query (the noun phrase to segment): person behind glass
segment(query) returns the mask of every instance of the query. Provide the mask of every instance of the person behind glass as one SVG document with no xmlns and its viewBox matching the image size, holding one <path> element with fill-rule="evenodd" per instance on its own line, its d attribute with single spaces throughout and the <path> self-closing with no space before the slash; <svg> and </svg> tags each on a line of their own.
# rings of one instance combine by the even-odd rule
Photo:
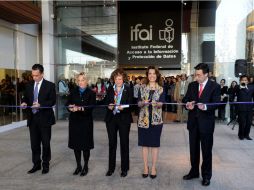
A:
<svg viewBox="0 0 254 190">
<path fill-rule="evenodd" d="M 108 135 L 109 145 L 109 155 L 108 170 L 105 176 L 110 176 L 114 173 L 116 162 L 117 136 L 117 132 L 119 131 L 120 140 L 121 166 L 121 177 L 126 177 L 128 173 L 129 167 L 129 135 L 132 119 L 130 107 L 127 105 L 132 103 L 133 93 L 128 84 L 124 84 L 127 80 L 127 74 L 121 69 L 119 68 L 112 72 L 111 77 L 114 81 L 114 86 L 109 86 L 106 96 L 105 101 L 108 106 L 105 118 L 106 126 Z M 114 106 L 116 105 L 124 105 L 122 106 Z"/>
<path fill-rule="evenodd" d="M 227 93 L 229 97 L 229 102 L 232 103 L 236 101 L 236 94 L 238 86 L 236 81 L 232 81 L 230 87 L 229 89 L 228 87 L 228 91 Z M 230 121 L 229 123 L 236 119 L 236 105 L 234 104 L 230 104 Z"/>
<path fill-rule="evenodd" d="M 171 86 L 170 88 L 172 80 L 171 77 L 167 77 L 166 80 L 167 78 L 167 85 L 165 93 L 166 94 L 165 99 L 166 99 L 166 103 L 171 103 Z M 171 112 L 172 106 L 173 105 L 167 104 L 166 106 L 166 110 L 167 112 Z"/>
<path fill-rule="evenodd" d="M 216 82 L 216 77 L 214 76 L 212 71 L 210 71 L 208 75 L 209 79 L 212 81 Z"/>
<path fill-rule="evenodd" d="M 55 124 L 55 118 L 53 108 L 56 102 L 56 95 L 55 84 L 43 78 L 44 74 L 44 69 L 42 65 L 38 64 L 34 64 L 32 67 L 32 76 L 33 80 L 26 84 L 24 95 L 21 102 L 22 102 L 21 106 L 27 111 L 27 126 L 29 127 L 32 155 L 33 168 L 27 172 L 30 174 L 34 173 L 39 170 L 41 170 L 41 160 L 42 162 L 42 174 L 47 174 L 49 171 L 49 166 L 51 158 L 51 149 L 50 145 L 51 135 L 51 126 Z M 42 145 L 42 160 L 41 157 L 41 143 Z"/>
<path fill-rule="evenodd" d="M 221 97 L 221 101 L 219 102 L 224 103 L 226 104 L 224 104 L 219 105 L 218 110 L 218 119 L 224 121 L 225 119 L 225 109 L 227 101 L 228 101 L 228 94 L 227 96 L 228 87 L 226 86 L 225 85 L 226 80 L 225 79 L 221 79 L 220 84 L 221 89 L 220 91 Z"/>
<path fill-rule="evenodd" d="M 135 116 L 136 115 L 138 115 L 139 111 L 139 107 L 137 106 L 138 96 L 139 89 L 141 85 L 140 83 L 141 83 L 139 78 L 137 78 L 135 83 L 136 83 L 133 88 L 133 104 L 137 104 L 133 106 Z"/>
<path fill-rule="evenodd" d="M 244 138 L 248 140 L 252 140 L 249 135 L 250 133 L 251 125 L 252 121 L 253 109 L 253 104 L 249 104 L 243 103 L 245 104 L 236 104 L 236 108 L 238 115 L 238 119 L 239 127 L 238 136 L 240 140 L 243 140 Z M 237 98 L 237 102 L 251 102 L 253 101 L 254 91 L 254 85 L 249 85 L 249 81 L 247 76 L 246 75 L 242 75 L 240 78 L 240 85 L 236 93 Z"/>
<path fill-rule="evenodd" d="M 254 77 L 249 77 L 249 83 L 247 84 L 254 84 Z"/>
<path fill-rule="evenodd" d="M 81 107 L 84 106 L 88 106 L 95 105 L 96 101 L 96 97 L 95 93 L 88 86 L 88 79 L 84 73 L 80 73 L 77 77 L 77 84 L 78 86 L 73 89 L 70 93 L 67 100 L 66 107 L 67 105 L 70 112 L 69 119 L 69 138 L 68 147 L 74 150 L 75 157 L 77 166 L 73 174 L 74 175 L 78 175 L 80 172 L 80 176 L 85 176 L 88 172 L 88 165 L 90 154 L 90 150 L 94 148 L 93 129 L 93 124 L 92 107 Z M 83 152 L 84 164 L 83 170 L 81 163 L 81 155 Z"/>
<path fill-rule="evenodd" d="M 153 66 L 149 66 L 146 71 L 147 80 L 146 84 L 140 88 L 139 94 L 138 103 L 140 110 L 138 121 L 138 145 L 142 147 L 142 151 L 144 166 L 144 170 L 142 176 L 144 178 L 148 177 L 149 172 L 148 159 L 148 155 L 150 151 L 152 154 L 152 164 L 150 176 L 152 179 L 157 177 L 156 165 L 158 157 L 159 150 L 160 144 L 160 139 L 163 125 L 162 114 L 162 106 L 165 99 L 165 95 L 163 91 L 161 76 L 158 70 Z"/>
<path fill-rule="evenodd" d="M 170 86 L 171 99 L 171 103 L 176 103 L 174 100 L 174 93 L 177 81 L 178 80 L 174 77 L 172 77 L 172 82 Z M 173 104 L 171 108 L 173 108 L 170 110 L 174 113 L 177 113 L 177 105 L 175 104 Z"/>
<path fill-rule="evenodd" d="M 104 79 L 98 78 L 95 86 L 96 94 L 103 94 L 106 92 L 106 88 L 103 80 Z"/>
</svg>

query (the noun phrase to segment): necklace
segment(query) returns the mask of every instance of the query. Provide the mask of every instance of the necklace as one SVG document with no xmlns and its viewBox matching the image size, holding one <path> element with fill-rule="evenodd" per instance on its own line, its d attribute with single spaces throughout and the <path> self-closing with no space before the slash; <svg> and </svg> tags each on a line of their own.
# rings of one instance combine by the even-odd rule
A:
<svg viewBox="0 0 254 190">
<path fill-rule="evenodd" d="M 149 83 L 149 87 L 152 91 L 153 90 L 156 88 L 156 84 L 155 84 L 150 85 Z"/>
</svg>

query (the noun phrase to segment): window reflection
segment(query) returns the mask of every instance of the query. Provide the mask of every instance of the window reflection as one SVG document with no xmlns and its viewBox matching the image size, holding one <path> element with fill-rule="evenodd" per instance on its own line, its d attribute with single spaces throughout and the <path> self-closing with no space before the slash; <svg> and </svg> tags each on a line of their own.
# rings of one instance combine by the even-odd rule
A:
<svg viewBox="0 0 254 190">
<path fill-rule="evenodd" d="M 109 85 L 109 76 L 116 66 L 117 40 L 117 21 L 116 4 L 115 2 L 101 1 L 77 1 L 73 2 L 69 1 L 64 2 L 59 0 L 56 4 L 56 12 L 58 20 L 56 23 L 56 33 L 58 44 L 58 53 L 56 69 L 57 71 L 58 95 L 58 106 L 57 113 L 58 119 L 66 119 L 68 116 L 68 112 L 63 108 L 68 94 L 75 86 L 75 76 L 81 72 L 85 72 L 89 81 L 89 85 L 96 93 L 97 104 L 103 104 L 104 96 L 105 98 L 106 89 Z M 95 119 L 103 119 L 103 109 L 95 109 L 94 112 Z"/>
<path fill-rule="evenodd" d="M 0 126 L 3 125 L 9 124 L 13 122 L 20 121 L 26 119 L 26 115 L 24 114 L 24 110 L 18 108 L 16 105 L 20 105 L 22 96 L 24 92 L 25 88 L 25 86 L 28 82 L 32 80 L 31 73 L 31 71 L 23 71 L 19 70 L 19 71 L 12 69 L 0 69 L 0 106 L 1 104 L 0 111 Z"/>
</svg>

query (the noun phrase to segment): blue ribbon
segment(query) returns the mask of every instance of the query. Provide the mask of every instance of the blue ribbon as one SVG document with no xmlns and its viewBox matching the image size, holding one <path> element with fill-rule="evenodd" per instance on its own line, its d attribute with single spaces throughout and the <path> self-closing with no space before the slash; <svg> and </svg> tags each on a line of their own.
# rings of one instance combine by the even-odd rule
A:
<svg viewBox="0 0 254 190">
<path fill-rule="evenodd" d="M 215 106 L 228 104 L 232 105 L 237 104 L 254 104 L 254 102 L 219 102 L 217 103 L 196 103 L 193 105 L 203 104 L 211 106 Z M 31 106 L 26 106 L 8 105 L 0 105 L 0 108 L 24 108 L 22 109 L 31 108 L 35 108 Z M 80 106 L 76 106 L 79 107 L 89 108 L 100 107 L 106 107 L 110 106 L 105 104 L 103 105 L 94 105 Z M 164 105 L 181 105 L 183 106 L 187 104 L 185 103 L 161 103 Z M 137 104 L 115 104 L 112 106 L 135 106 L 139 104 Z M 37 108 L 35 109 L 45 109 L 54 108 L 57 106 L 41 106 Z M 154 104 L 153 102 L 144 103 L 147 105 L 152 104 Z M 69 108 L 74 107 L 72 106 L 64 106 L 62 107 Z"/>
</svg>

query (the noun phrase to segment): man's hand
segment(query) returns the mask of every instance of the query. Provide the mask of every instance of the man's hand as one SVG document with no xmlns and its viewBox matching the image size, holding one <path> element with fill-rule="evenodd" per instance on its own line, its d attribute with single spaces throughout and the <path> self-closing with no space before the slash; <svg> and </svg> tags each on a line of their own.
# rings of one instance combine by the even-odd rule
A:
<svg viewBox="0 0 254 190">
<path fill-rule="evenodd" d="M 40 106 L 41 105 L 37 102 L 34 102 L 32 106 L 33 109 L 38 109 Z"/>
<path fill-rule="evenodd" d="M 23 108 L 21 109 L 26 109 L 27 107 L 27 103 L 23 102 L 20 106 Z"/>
<path fill-rule="evenodd" d="M 186 108 L 189 110 L 193 110 L 194 108 L 195 101 L 191 101 L 193 102 L 187 102 L 186 104 Z"/>
<path fill-rule="evenodd" d="M 205 104 L 201 103 L 197 103 L 198 108 L 201 110 L 206 110 L 206 108 Z"/>
</svg>

